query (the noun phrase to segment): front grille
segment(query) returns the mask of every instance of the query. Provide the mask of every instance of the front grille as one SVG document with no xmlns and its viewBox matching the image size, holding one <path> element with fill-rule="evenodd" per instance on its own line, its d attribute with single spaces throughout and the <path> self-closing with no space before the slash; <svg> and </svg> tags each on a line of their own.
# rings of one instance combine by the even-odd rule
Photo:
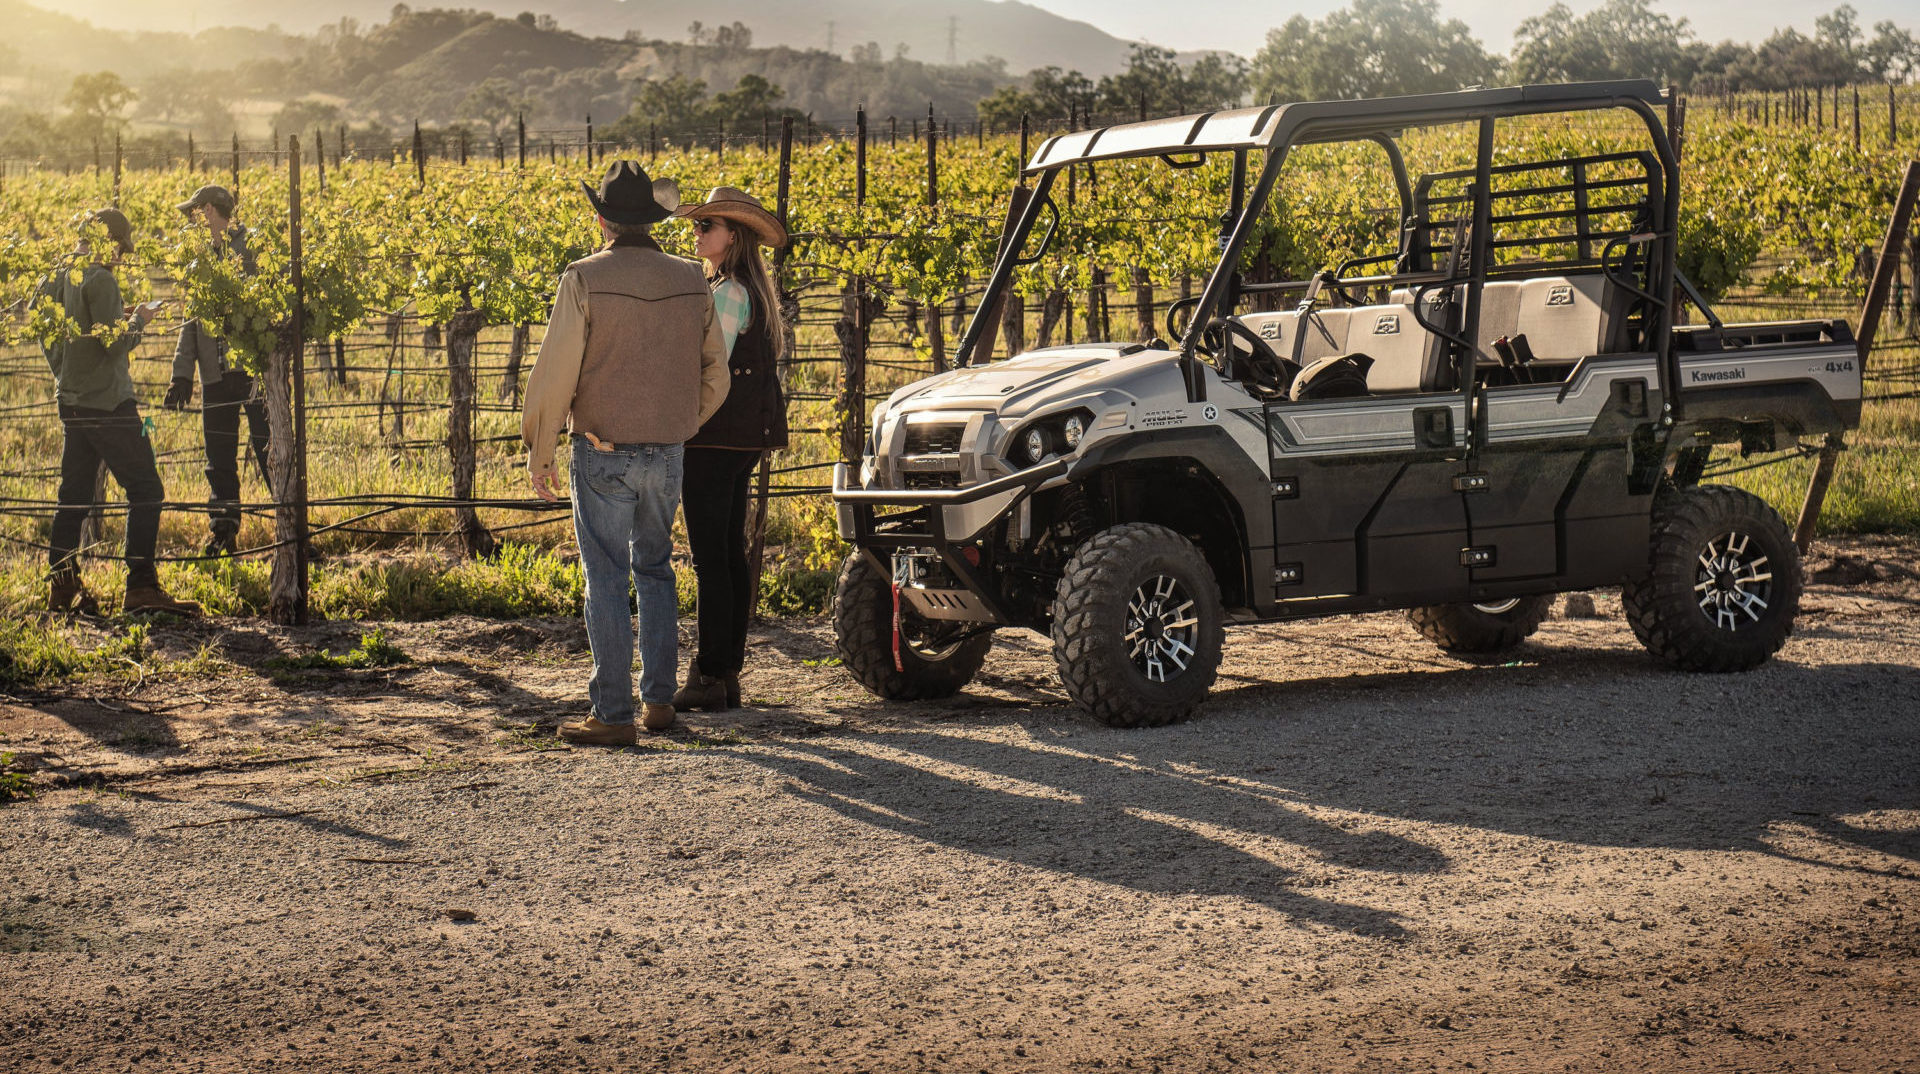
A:
<svg viewBox="0 0 1920 1074">
<path fill-rule="evenodd" d="M 950 454 L 959 452 L 965 429 L 965 423 L 951 424 L 909 424 L 906 435 L 905 453 L 909 455 L 936 454 Z"/>
<path fill-rule="evenodd" d="M 904 474 L 904 486 L 909 489 L 955 489 L 960 487 L 961 475 L 957 472 L 922 472 Z"/>
</svg>

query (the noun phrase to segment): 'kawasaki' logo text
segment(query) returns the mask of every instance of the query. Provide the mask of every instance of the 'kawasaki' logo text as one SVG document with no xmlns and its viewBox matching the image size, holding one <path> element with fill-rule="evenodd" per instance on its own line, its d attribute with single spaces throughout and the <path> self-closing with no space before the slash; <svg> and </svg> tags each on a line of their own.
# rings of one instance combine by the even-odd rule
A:
<svg viewBox="0 0 1920 1074">
<path fill-rule="evenodd" d="M 1745 379 L 1746 371 L 1743 367 L 1729 370 L 1707 371 L 1690 371 L 1691 381 L 1697 383 L 1732 381 Z"/>
</svg>

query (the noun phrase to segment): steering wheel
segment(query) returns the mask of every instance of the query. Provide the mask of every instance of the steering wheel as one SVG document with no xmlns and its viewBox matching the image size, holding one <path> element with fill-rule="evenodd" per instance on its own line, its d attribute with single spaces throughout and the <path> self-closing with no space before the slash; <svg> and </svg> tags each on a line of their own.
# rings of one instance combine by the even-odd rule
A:
<svg viewBox="0 0 1920 1074">
<path fill-rule="evenodd" d="M 1216 318 L 1209 326 L 1209 330 L 1224 329 L 1226 334 L 1240 337 L 1248 343 L 1252 356 L 1243 363 L 1249 379 L 1258 387 L 1267 392 L 1282 395 L 1287 391 L 1300 368 L 1290 359 L 1279 355 L 1264 338 L 1243 322 L 1233 318 Z M 1230 349 L 1223 345 L 1217 352 L 1223 354 Z"/>
<path fill-rule="evenodd" d="M 1195 295 L 1180 299 L 1170 304 L 1166 316 L 1167 337 L 1175 346 L 1184 336 L 1184 326 L 1176 323 L 1179 312 L 1197 306 L 1203 296 Z"/>
</svg>

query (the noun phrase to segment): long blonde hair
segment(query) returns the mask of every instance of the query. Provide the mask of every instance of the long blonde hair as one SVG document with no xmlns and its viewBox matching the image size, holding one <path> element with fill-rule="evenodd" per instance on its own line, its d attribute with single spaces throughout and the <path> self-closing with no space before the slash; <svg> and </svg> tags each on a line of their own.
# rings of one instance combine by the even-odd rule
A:
<svg viewBox="0 0 1920 1074">
<path fill-rule="evenodd" d="M 755 234 L 751 228 L 727 219 L 726 224 L 734 238 L 720 264 L 708 266 L 708 279 L 735 279 L 749 288 L 758 316 L 762 317 L 770 333 L 773 356 L 776 360 L 785 357 L 786 339 L 784 318 L 772 280 L 772 274 L 766 263 Z"/>
</svg>

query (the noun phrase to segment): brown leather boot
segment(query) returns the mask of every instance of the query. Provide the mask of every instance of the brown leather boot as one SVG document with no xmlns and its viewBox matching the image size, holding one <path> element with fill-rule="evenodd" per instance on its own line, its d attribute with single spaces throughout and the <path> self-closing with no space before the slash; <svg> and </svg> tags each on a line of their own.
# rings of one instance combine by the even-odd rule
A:
<svg viewBox="0 0 1920 1074">
<path fill-rule="evenodd" d="M 608 724 L 601 721 L 594 715 L 582 721 L 562 725 L 558 730 L 559 737 L 575 745 L 633 746 L 636 740 L 635 729 L 633 723 L 619 724 Z"/>
<path fill-rule="evenodd" d="M 97 598 L 85 588 L 78 578 L 54 579 L 50 585 L 48 607 L 53 613 L 67 615 L 100 616 L 100 608 Z"/>
<path fill-rule="evenodd" d="M 739 708 L 742 703 L 742 698 L 739 675 L 735 673 L 720 677 L 726 689 L 726 700 L 729 708 Z"/>
<path fill-rule="evenodd" d="M 670 704 L 649 703 L 643 703 L 639 725 L 649 731 L 663 731 L 673 726 L 676 716 L 676 709 Z"/>
<path fill-rule="evenodd" d="M 174 599 L 156 584 L 139 586 L 129 586 L 122 608 L 124 614 L 168 614 L 188 618 L 195 618 L 202 615 L 202 607 L 194 601 Z"/>
<path fill-rule="evenodd" d="M 698 710 L 707 711 L 724 711 L 731 707 L 728 688 L 724 679 L 706 676 L 698 670 L 697 665 L 688 669 L 685 685 L 674 695 L 671 703 L 673 708 L 680 711 Z"/>
</svg>

